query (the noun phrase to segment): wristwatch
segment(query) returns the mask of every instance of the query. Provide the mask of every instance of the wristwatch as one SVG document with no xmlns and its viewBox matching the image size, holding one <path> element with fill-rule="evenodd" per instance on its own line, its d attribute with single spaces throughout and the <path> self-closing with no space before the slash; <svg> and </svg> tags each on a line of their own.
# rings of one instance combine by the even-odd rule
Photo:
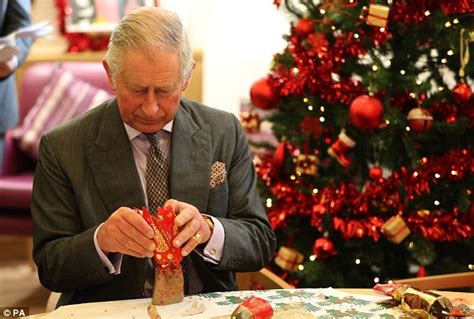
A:
<svg viewBox="0 0 474 319">
<path fill-rule="evenodd" d="M 207 216 L 203 216 L 204 219 L 209 227 L 209 228 L 211 232 L 212 233 L 214 229 L 214 224 L 211 218 Z"/>
</svg>

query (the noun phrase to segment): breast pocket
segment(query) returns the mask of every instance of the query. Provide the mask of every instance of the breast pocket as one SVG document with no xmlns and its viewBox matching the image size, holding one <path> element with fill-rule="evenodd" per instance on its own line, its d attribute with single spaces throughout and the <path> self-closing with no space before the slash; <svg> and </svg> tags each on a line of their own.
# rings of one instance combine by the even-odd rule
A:
<svg viewBox="0 0 474 319">
<path fill-rule="evenodd" d="M 228 190 L 228 186 L 227 182 L 225 182 L 211 189 L 210 189 L 207 212 L 211 215 L 218 217 L 225 217 L 227 213 L 228 203 L 229 197 Z"/>
</svg>

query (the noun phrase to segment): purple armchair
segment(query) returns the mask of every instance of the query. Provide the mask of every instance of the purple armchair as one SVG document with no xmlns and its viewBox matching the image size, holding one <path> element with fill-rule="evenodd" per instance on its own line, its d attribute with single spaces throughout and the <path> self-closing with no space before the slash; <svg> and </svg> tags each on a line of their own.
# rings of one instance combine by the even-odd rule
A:
<svg viewBox="0 0 474 319">
<path fill-rule="evenodd" d="M 13 131 L 6 131 L 4 150 L 5 155 L 2 172 L 0 176 L 0 234 L 11 235 L 23 235 L 30 236 L 32 232 L 32 226 L 30 209 L 32 194 L 32 184 L 36 162 L 18 147 L 18 143 L 13 137 Z M 23 119 L 34 105 L 43 88 L 50 79 L 53 70 L 57 67 L 57 63 L 49 62 L 39 62 L 30 65 L 23 74 L 19 99 L 20 105 L 20 119 Z M 62 62 L 62 68 L 71 72 L 77 77 L 97 87 L 113 93 L 109 86 L 105 72 L 100 62 L 68 62 Z"/>
</svg>

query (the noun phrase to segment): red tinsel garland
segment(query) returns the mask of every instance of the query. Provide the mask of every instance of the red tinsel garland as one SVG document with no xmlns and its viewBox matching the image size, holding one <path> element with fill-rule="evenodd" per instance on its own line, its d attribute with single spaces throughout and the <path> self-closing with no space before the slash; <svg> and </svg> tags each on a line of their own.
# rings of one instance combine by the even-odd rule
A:
<svg viewBox="0 0 474 319">
<path fill-rule="evenodd" d="M 359 23 L 355 28 L 359 36 L 355 37 L 353 32 L 332 33 L 332 39 L 326 39 L 327 34 L 315 32 L 303 37 L 298 37 L 293 28 L 284 54 L 290 55 L 295 63 L 292 67 L 285 67 L 276 62 L 272 73 L 269 77 L 269 83 L 280 96 L 301 96 L 305 94 L 312 94 L 331 103 L 350 104 L 354 98 L 362 94 L 367 93 L 365 88 L 359 82 L 349 78 L 342 77 L 337 81 L 333 80 L 332 75 L 338 74 L 342 64 L 349 59 L 357 58 L 368 52 L 361 39 L 367 38 L 372 40 L 376 47 L 384 45 L 392 36 L 389 28 L 384 30 L 379 28 L 367 27 Z M 440 1 L 434 0 L 422 0 L 413 5 L 406 1 L 394 1 L 390 7 L 389 22 L 401 22 L 408 27 L 412 24 L 419 24 L 433 17 L 424 13 L 428 11 L 433 12 L 441 9 L 445 15 L 465 14 L 474 12 L 474 7 L 470 5 L 469 0 L 444 0 Z M 444 117 L 447 122 L 454 122 L 459 114 L 452 113 L 466 113 L 452 110 L 451 114 Z M 407 107 L 395 101 L 394 106 Z M 462 105 L 463 110 L 472 110 L 472 108 Z M 356 6 L 358 2 L 356 0 L 350 7 Z"/>
<path fill-rule="evenodd" d="M 430 192 L 431 187 L 441 180 L 458 181 L 470 178 L 474 171 L 473 151 L 465 149 L 460 150 L 452 150 L 443 156 L 422 159 L 420 167 L 414 171 L 410 171 L 403 167 L 399 171 L 394 171 L 390 177 L 376 181 L 368 182 L 362 191 L 358 191 L 356 185 L 349 183 L 345 183 L 332 187 L 325 187 L 316 194 L 312 194 L 311 190 L 304 192 L 301 188 L 301 178 L 294 181 L 280 179 L 276 180 L 271 175 L 271 160 L 263 158 L 257 169 L 259 177 L 264 180 L 270 189 L 276 200 L 268 211 L 268 215 L 274 229 L 285 227 L 291 222 L 291 216 L 307 216 L 311 221 L 311 225 L 319 231 L 323 231 L 322 226 L 322 218 L 326 212 L 331 215 L 334 226 L 334 230 L 340 232 L 344 239 L 355 238 L 372 237 L 375 242 L 380 238 L 382 224 L 393 215 L 401 213 L 405 216 L 409 228 L 414 232 L 434 241 L 452 241 L 471 237 L 473 231 L 468 213 L 462 215 L 457 207 L 450 211 L 434 211 L 429 214 L 420 214 L 416 211 L 407 211 L 410 202 L 421 196 Z M 398 191 L 401 184 L 406 193 L 403 197 Z"/>
<path fill-rule="evenodd" d="M 407 25 L 423 23 L 425 20 L 430 19 L 430 15 L 425 15 L 425 11 L 435 12 L 433 11 L 441 9 L 445 15 L 473 13 L 474 11 L 471 0 L 460 0 L 456 1 L 450 0 L 420 0 L 416 1 L 416 5 L 411 5 L 406 1 L 394 1 L 390 8 L 390 20 L 395 21 L 400 21 Z"/>
</svg>

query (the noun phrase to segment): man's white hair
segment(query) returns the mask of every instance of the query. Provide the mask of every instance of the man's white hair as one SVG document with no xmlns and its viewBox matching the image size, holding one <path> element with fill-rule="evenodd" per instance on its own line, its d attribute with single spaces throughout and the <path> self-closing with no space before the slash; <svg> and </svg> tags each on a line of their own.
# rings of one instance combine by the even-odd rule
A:
<svg viewBox="0 0 474 319">
<path fill-rule="evenodd" d="M 108 45 L 108 49 L 105 57 L 111 71 L 114 83 L 117 75 L 122 71 L 122 56 L 124 52 L 139 52 L 147 55 L 150 59 L 154 59 L 153 52 L 154 49 L 160 49 L 172 54 L 178 54 L 179 58 L 181 74 L 181 79 L 185 80 L 190 77 L 194 64 L 191 46 L 188 38 L 179 17 L 176 13 L 155 7 L 141 7 L 134 10 L 128 15 L 124 17 L 112 33 Z"/>
</svg>

